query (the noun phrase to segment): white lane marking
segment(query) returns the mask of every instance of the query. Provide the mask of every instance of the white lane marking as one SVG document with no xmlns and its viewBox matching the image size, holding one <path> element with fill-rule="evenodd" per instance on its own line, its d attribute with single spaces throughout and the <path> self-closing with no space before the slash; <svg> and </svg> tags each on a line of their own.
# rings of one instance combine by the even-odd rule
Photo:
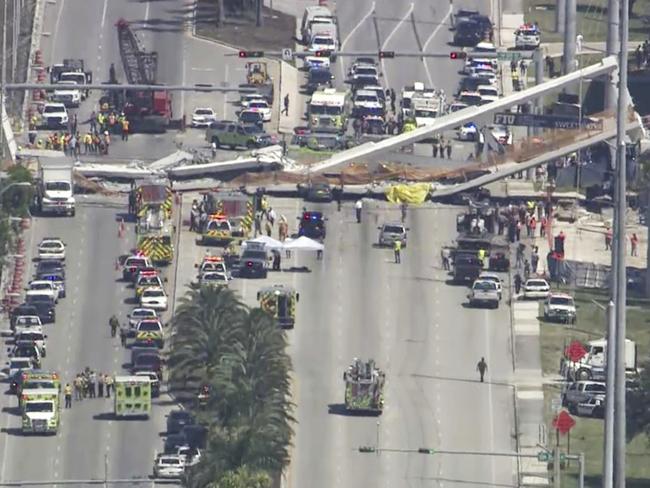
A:
<svg viewBox="0 0 650 488">
<path fill-rule="evenodd" d="M 488 385 L 488 416 L 490 428 L 490 448 L 491 452 L 495 452 L 495 434 L 494 425 L 495 421 L 494 410 L 494 390 L 491 378 L 491 371 L 488 376 L 487 387 Z M 486 333 L 486 348 L 485 357 L 489 369 L 491 362 L 491 323 L 490 319 L 491 315 L 487 310 L 484 313 L 486 326 L 484 329 Z M 496 485 L 496 465 L 494 456 L 490 456 L 491 468 L 492 484 Z"/>
<path fill-rule="evenodd" d="M 407 12 L 400 20 L 386 38 L 381 46 L 381 50 L 385 50 L 385 49 L 389 42 L 392 37 L 406 20 L 410 17 L 414 9 L 414 2 L 411 2 L 410 6 Z M 385 65 L 385 61 L 382 57 L 381 65 L 384 76 L 384 81 L 386 86 L 390 86 L 387 75 Z"/>
<path fill-rule="evenodd" d="M 182 84 L 185 85 L 186 83 L 186 56 L 183 56 L 182 65 Z M 181 118 L 184 114 L 185 110 L 185 91 L 181 91 L 181 102 L 180 106 Z"/>
<path fill-rule="evenodd" d="M 450 17 L 453 12 L 453 5 L 450 3 L 448 11 L 439 24 L 433 31 L 422 47 L 422 50 L 425 51 L 428 45 L 433 39 Z M 427 58 L 422 58 L 422 59 L 429 84 L 429 86 L 434 86 L 432 78 L 428 65 Z"/>
<path fill-rule="evenodd" d="M 376 2 L 373 1 L 370 9 L 345 37 L 340 46 L 340 50 L 343 51 L 345 45 L 354 34 L 360 27 L 375 11 Z M 341 73 L 341 79 L 344 80 L 345 78 L 344 63 L 340 62 L 339 65 Z"/>
<path fill-rule="evenodd" d="M 143 27 L 147 27 L 150 14 L 150 8 L 151 2 L 149 1 L 147 1 L 145 10 L 145 14 L 144 18 Z"/>
<path fill-rule="evenodd" d="M 102 31 L 105 25 L 105 24 L 107 12 L 108 0 L 104 0 L 103 8 L 102 12 L 101 27 L 100 25 Z"/>
<path fill-rule="evenodd" d="M 55 23 L 55 27 L 53 32 L 51 52 L 51 64 L 54 64 L 54 58 L 56 50 L 57 35 L 59 31 L 59 28 L 65 3 L 65 0 L 61 0 Z"/>
</svg>

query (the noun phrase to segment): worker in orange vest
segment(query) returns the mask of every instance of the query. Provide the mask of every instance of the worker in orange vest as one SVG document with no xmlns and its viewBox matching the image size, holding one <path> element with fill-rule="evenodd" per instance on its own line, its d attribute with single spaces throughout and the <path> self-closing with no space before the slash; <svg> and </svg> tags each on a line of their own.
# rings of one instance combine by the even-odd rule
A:
<svg viewBox="0 0 650 488">
<path fill-rule="evenodd" d="M 129 123 L 128 119 L 124 118 L 122 121 L 122 140 L 124 141 L 128 141 L 129 131 Z"/>
</svg>

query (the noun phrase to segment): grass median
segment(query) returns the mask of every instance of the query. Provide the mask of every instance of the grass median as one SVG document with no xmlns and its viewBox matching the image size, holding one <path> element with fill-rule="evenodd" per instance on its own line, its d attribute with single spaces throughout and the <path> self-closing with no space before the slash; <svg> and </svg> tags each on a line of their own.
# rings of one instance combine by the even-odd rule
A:
<svg viewBox="0 0 650 488">
<path fill-rule="evenodd" d="M 583 0 L 577 2 L 577 23 L 576 32 L 582 34 L 585 42 L 598 41 L 605 41 L 607 34 L 607 0 L 593 0 L 587 1 Z M 563 42 L 563 36 L 555 32 L 555 2 L 547 0 L 524 0 L 524 15 L 527 22 L 537 22 L 542 31 L 542 42 Z M 636 0 L 633 13 L 630 19 L 630 26 L 629 33 L 631 41 L 642 41 L 647 38 L 650 28 L 650 0 Z"/>
<path fill-rule="evenodd" d="M 606 334 L 606 312 L 601 307 L 606 307 L 608 299 L 606 294 L 582 292 L 574 293 L 577 310 L 577 322 L 572 328 L 558 324 L 542 322 L 540 340 L 542 351 L 542 366 L 544 374 L 557 374 L 564 348 L 574 340 L 586 341 L 603 338 Z M 575 417 L 576 423 L 570 438 L 570 452 L 576 454 L 581 452 L 585 454 L 585 486 L 601 487 L 604 421 L 600 419 Z M 627 486 L 635 488 L 650 486 L 650 463 L 646 462 L 650 454 L 650 441 L 646 435 L 639 435 L 627 445 Z M 645 357 L 650 349 L 650 303 L 642 301 L 628 303 L 627 316 L 627 338 L 636 342 L 640 358 Z M 544 405 L 545 422 L 549 429 L 548 446 L 554 446 L 556 442 L 555 432 L 551 426 L 554 415 L 552 400 L 560 398 L 561 385 L 545 385 L 544 390 Z M 572 462 L 564 469 L 562 486 L 572 488 L 578 486 L 578 462 Z M 568 436 L 560 436 L 560 443 L 563 452 L 568 452 Z"/>
</svg>

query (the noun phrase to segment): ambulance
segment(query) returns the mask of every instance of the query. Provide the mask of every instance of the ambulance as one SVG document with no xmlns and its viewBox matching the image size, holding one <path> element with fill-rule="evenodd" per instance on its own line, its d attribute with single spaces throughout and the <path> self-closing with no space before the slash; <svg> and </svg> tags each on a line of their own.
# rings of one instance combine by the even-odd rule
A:
<svg viewBox="0 0 650 488">
<path fill-rule="evenodd" d="M 116 418 L 149 418 L 151 413 L 152 397 L 151 380 L 146 376 L 116 376 L 114 383 L 115 392 L 114 397 L 114 414 Z"/>
<path fill-rule="evenodd" d="M 60 421 L 60 391 L 55 388 L 45 388 L 41 389 L 23 389 L 20 398 L 20 409 L 22 417 L 22 432 L 34 434 L 57 434 L 59 429 Z"/>
</svg>

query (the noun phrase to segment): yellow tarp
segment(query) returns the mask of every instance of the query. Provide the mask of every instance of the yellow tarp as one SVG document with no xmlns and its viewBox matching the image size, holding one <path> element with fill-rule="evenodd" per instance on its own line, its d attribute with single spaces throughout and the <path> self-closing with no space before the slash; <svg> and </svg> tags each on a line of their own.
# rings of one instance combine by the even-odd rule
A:
<svg viewBox="0 0 650 488">
<path fill-rule="evenodd" d="M 416 183 L 414 184 L 403 184 L 391 186 L 386 192 L 386 197 L 389 202 L 393 203 L 397 203 L 420 204 L 424 202 L 430 190 L 431 186 L 429 183 Z"/>
</svg>

